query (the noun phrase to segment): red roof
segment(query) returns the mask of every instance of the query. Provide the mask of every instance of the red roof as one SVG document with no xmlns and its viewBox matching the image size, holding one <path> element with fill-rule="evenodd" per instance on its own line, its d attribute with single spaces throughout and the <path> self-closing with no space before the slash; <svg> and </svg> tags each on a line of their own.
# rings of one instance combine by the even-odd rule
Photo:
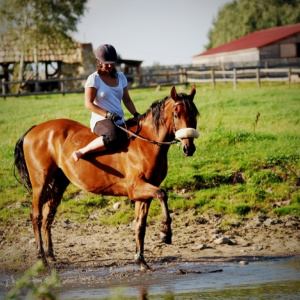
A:
<svg viewBox="0 0 300 300">
<path fill-rule="evenodd" d="M 228 52 L 246 49 L 253 48 L 260 48 L 273 43 L 290 36 L 295 34 L 300 33 L 300 23 L 297 24 L 266 29 L 264 30 L 256 31 L 245 36 L 237 39 L 233 41 L 214 48 L 208 50 L 196 56 L 208 55 L 217 53 Z"/>
</svg>

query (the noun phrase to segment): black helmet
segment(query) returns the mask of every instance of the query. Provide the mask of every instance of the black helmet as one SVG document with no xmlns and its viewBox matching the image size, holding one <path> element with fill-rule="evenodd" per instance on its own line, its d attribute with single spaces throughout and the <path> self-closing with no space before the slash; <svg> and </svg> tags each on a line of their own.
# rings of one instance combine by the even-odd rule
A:
<svg viewBox="0 0 300 300">
<path fill-rule="evenodd" d="M 104 45 L 99 46 L 96 51 L 96 58 L 102 63 L 108 64 L 111 63 L 117 63 L 117 54 L 115 49 L 112 45 L 108 44 L 104 44 Z"/>
</svg>

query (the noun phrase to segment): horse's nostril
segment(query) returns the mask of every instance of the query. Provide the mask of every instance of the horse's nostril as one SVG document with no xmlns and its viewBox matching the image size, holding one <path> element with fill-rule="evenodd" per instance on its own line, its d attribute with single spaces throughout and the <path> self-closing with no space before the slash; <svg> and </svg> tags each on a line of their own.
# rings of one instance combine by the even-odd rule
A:
<svg viewBox="0 0 300 300">
<path fill-rule="evenodd" d="M 185 145 L 184 147 L 183 145 L 183 151 L 186 156 L 192 156 L 194 153 L 196 149 L 194 145 L 192 145 L 189 147 Z"/>
<path fill-rule="evenodd" d="M 188 147 L 186 146 L 183 147 L 183 152 L 186 154 L 188 154 Z"/>
</svg>

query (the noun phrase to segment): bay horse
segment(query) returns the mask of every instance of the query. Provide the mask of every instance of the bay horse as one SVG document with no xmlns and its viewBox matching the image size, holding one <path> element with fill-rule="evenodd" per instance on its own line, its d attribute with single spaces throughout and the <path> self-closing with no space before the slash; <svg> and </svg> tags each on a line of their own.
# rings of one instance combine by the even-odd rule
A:
<svg viewBox="0 0 300 300">
<path fill-rule="evenodd" d="M 144 241 L 148 211 L 153 198 L 157 198 L 161 205 L 163 216 L 163 227 L 160 235 L 164 243 L 171 244 L 172 239 L 171 222 L 167 201 L 167 193 L 159 187 L 167 174 L 167 153 L 171 144 L 175 142 L 175 138 L 180 140 L 183 152 L 187 156 L 192 156 L 196 149 L 193 141 L 200 134 L 196 131 L 198 111 L 193 101 L 196 90 L 193 86 L 189 95 L 183 93 L 177 94 L 175 87 L 171 89 L 170 97 L 154 102 L 145 114 L 139 116 L 135 123 L 132 118 L 127 121 L 128 141 L 120 151 L 95 153 L 88 154 L 76 162 L 72 156 L 73 151 L 87 144 L 97 137 L 89 128 L 73 120 L 63 119 L 51 120 L 32 127 L 17 141 L 14 155 L 15 159 L 14 164 L 18 171 L 23 185 L 32 191 L 32 205 L 30 214 L 36 243 L 37 257 L 42 258 L 46 266 L 49 261 L 55 261 L 51 233 L 51 226 L 63 195 L 70 182 L 82 189 L 96 194 L 116 196 L 127 196 L 131 200 L 135 201 L 136 239 L 136 251 L 134 257 L 135 261 L 143 271 L 150 268 L 144 258 Z"/>
</svg>

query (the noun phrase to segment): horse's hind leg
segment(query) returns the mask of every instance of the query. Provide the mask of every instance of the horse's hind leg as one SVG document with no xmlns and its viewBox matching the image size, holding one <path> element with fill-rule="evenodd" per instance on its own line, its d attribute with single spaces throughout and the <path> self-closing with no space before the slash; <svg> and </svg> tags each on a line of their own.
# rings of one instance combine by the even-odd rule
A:
<svg viewBox="0 0 300 300">
<path fill-rule="evenodd" d="M 151 268 L 147 265 L 147 264 L 144 259 L 144 241 L 146 229 L 146 222 L 149 209 L 151 203 L 151 199 L 146 202 L 142 201 L 136 201 L 135 204 L 135 213 L 136 229 L 135 227 L 136 235 L 136 245 L 135 262 L 140 266 L 141 270 L 146 270 Z"/>
<path fill-rule="evenodd" d="M 34 234 L 35 235 L 36 247 L 37 257 L 43 259 L 44 263 L 47 263 L 45 257 L 43 247 L 41 232 L 42 207 L 42 206 L 44 202 L 45 191 L 45 187 L 41 186 L 37 187 L 33 186 L 33 198 L 31 210 L 30 215 L 32 223 Z"/>
<path fill-rule="evenodd" d="M 49 200 L 43 205 L 42 212 L 43 219 L 42 222 L 42 229 L 44 245 L 44 249 L 46 258 L 50 260 L 55 261 L 55 256 L 54 256 L 52 239 L 51 232 L 51 227 L 58 207 L 61 202 L 62 196 L 66 189 L 69 184 L 69 180 L 67 178 L 60 169 L 57 169 L 53 176 L 53 181 L 51 184 L 51 189 L 49 195 Z"/>
</svg>

